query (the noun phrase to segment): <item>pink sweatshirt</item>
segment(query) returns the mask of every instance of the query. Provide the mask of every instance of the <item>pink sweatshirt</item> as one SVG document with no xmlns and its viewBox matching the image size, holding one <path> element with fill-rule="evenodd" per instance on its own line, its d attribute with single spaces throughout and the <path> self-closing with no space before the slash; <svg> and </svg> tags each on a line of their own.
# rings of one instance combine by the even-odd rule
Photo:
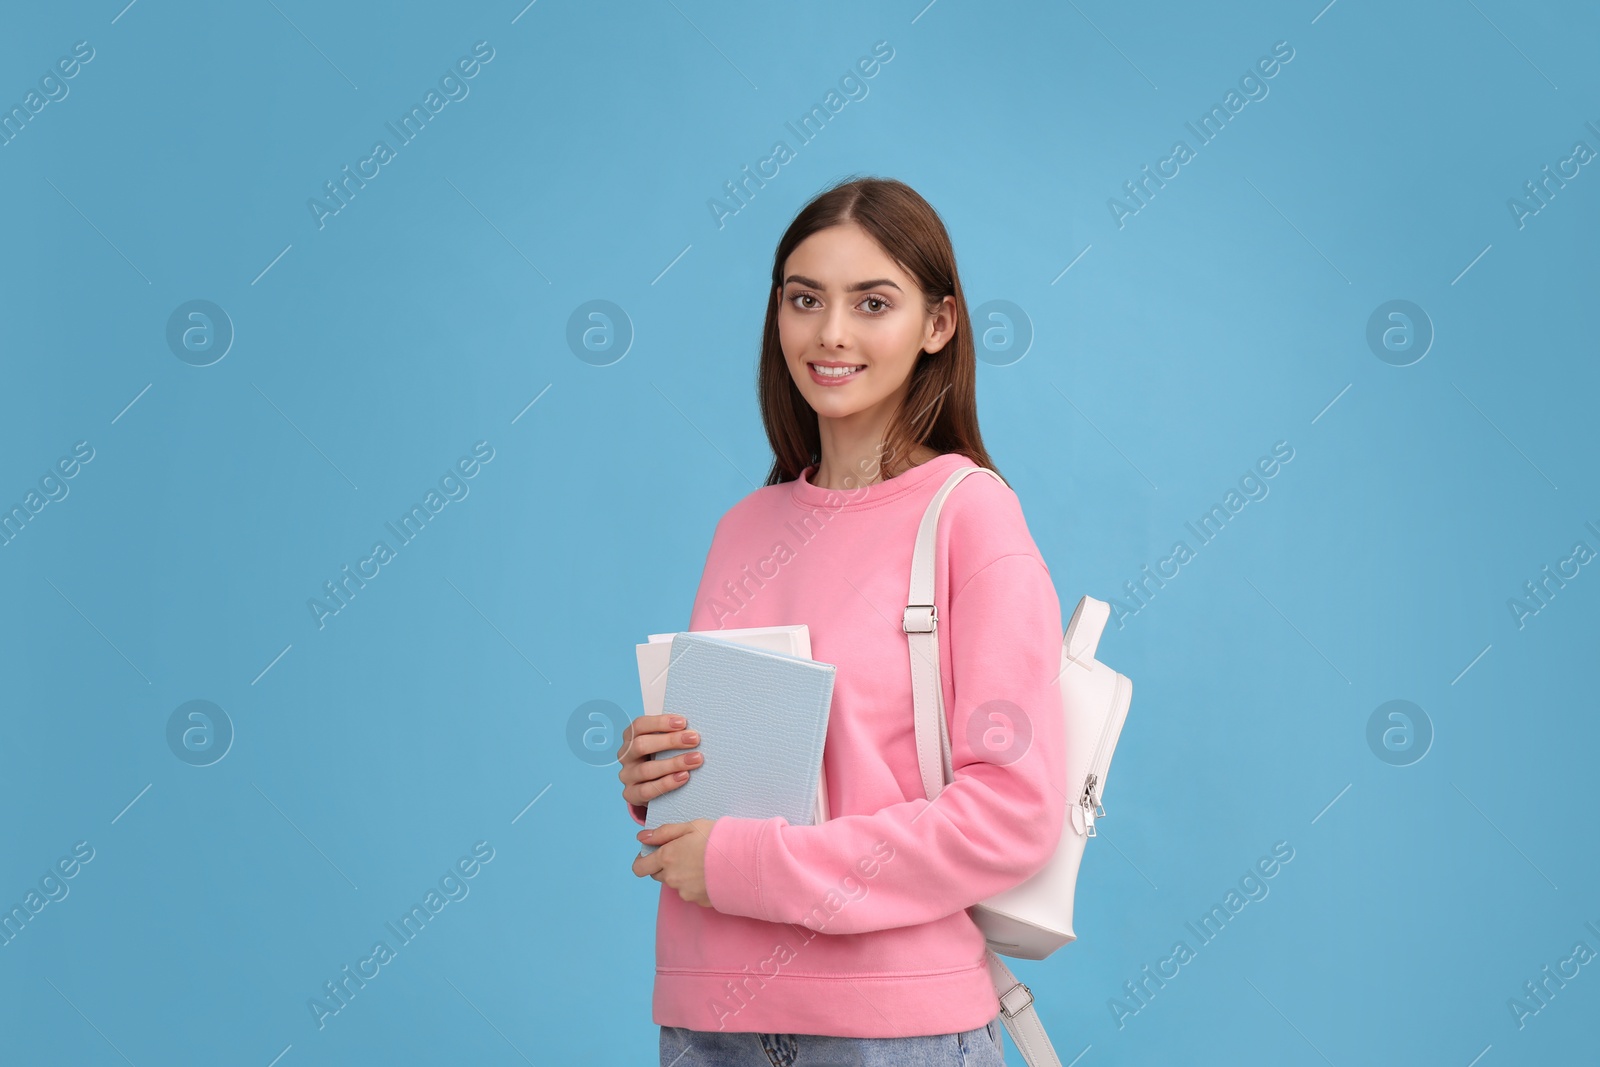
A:
<svg viewBox="0 0 1600 1067">
<path fill-rule="evenodd" d="M 917 764 L 908 641 L 901 628 L 916 529 L 933 494 L 967 457 L 948 452 L 879 484 L 834 491 L 810 484 L 811 467 L 798 480 L 756 489 L 727 511 L 717 525 L 691 614 L 690 631 L 808 623 L 813 657 L 837 667 L 824 755 L 830 820 L 818 826 L 795 826 L 782 819 L 717 818 L 705 853 L 709 909 L 688 902 L 662 883 L 658 906 L 653 1022 L 698 1030 L 890 1037 L 975 1030 L 1000 1010 L 984 960 L 985 940 L 964 909 L 1031 876 L 1046 864 L 1059 840 L 1067 804 L 1059 671 L 1063 627 L 1057 594 L 1013 491 L 987 474 L 968 475 L 946 499 L 939 519 L 935 587 L 943 686 L 954 777 L 930 812 Z M 634 821 L 643 825 L 645 808 L 629 805 Z"/>
</svg>

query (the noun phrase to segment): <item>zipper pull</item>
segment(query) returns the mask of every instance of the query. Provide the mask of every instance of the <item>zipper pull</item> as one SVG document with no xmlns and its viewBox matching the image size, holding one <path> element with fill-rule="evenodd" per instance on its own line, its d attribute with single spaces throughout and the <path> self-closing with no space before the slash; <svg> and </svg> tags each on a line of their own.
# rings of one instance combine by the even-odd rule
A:
<svg viewBox="0 0 1600 1067">
<path fill-rule="evenodd" d="M 1083 797 L 1084 804 L 1095 809 L 1094 814 L 1098 817 L 1104 817 L 1106 813 L 1104 806 L 1100 802 L 1096 794 L 1098 783 L 1098 777 L 1096 773 L 1090 772 L 1086 781 Z"/>
<path fill-rule="evenodd" d="M 1104 817 L 1105 809 L 1099 802 L 1096 792 L 1098 781 L 1097 773 L 1091 772 L 1088 776 L 1077 806 L 1084 828 L 1085 837 L 1097 837 L 1094 823 L 1097 816 Z"/>
</svg>

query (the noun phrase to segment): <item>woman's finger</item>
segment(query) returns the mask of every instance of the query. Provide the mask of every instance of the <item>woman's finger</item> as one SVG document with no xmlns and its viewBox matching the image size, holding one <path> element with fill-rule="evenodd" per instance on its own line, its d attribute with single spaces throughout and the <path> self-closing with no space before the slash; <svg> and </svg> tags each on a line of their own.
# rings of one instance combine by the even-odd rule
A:
<svg viewBox="0 0 1600 1067">
<path fill-rule="evenodd" d="M 617 754 L 618 759 L 626 764 L 632 761 L 643 761 L 660 751 L 676 748 L 691 748 L 700 742 L 693 730 L 649 731 L 636 731 L 631 727 L 625 733 L 623 743 Z M 653 718 L 647 716 L 635 721 L 643 721 Z"/>
<path fill-rule="evenodd" d="M 658 851 L 647 855 L 638 855 L 632 863 L 632 869 L 636 876 L 642 877 L 647 875 L 658 878 L 665 861 Z"/>
<path fill-rule="evenodd" d="M 704 763 L 704 755 L 696 750 L 675 756 L 664 756 L 640 761 L 632 770 L 631 776 L 636 784 L 657 779 L 692 769 Z"/>
<path fill-rule="evenodd" d="M 703 753 L 694 750 L 675 757 L 642 759 L 635 762 L 624 762 L 618 773 L 618 778 L 624 785 L 624 794 L 630 803 L 645 804 L 669 790 L 680 786 L 689 779 L 687 772 L 704 763 Z M 691 730 L 670 737 L 679 743 L 698 744 L 698 738 Z M 672 747 L 663 744 L 661 748 Z"/>
<path fill-rule="evenodd" d="M 696 750 L 678 755 L 659 755 L 654 758 L 642 759 L 630 767 L 636 781 L 645 781 L 681 770 L 690 769 L 703 763 L 703 754 Z M 660 746 L 663 750 L 679 746 Z"/>
<path fill-rule="evenodd" d="M 664 763 L 663 769 L 653 772 L 659 775 L 624 787 L 623 795 L 630 804 L 646 805 L 652 800 L 670 790 L 686 784 L 688 777 L 688 770 L 671 772 L 671 761 L 648 761 Z"/>
<path fill-rule="evenodd" d="M 667 823 L 652 829 L 640 830 L 637 835 L 642 842 L 653 845 L 659 845 L 695 831 L 693 822 L 679 822 L 677 823 Z"/>
</svg>

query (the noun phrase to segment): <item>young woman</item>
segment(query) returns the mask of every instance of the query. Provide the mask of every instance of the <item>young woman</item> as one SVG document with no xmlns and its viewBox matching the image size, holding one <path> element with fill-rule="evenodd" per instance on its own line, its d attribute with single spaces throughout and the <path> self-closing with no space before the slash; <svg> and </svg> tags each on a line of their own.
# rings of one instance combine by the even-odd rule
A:
<svg viewBox="0 0 1600 1067">
<path fill-rule="evenodd" d="M 946 498 L 937 526 L 935 604 L 953 778 L 933 804 L 924 795 L 916 751 L 909 645 L 903 627 L 916 529 L 931 498 L 952 471 L 971 464 L 992 468 L 976 420 L 974 344 L 949 236 L 934 209 L 900 181 L 861 178 L 827 189 L 800 212 L 777 245 L 759 369 L 760 405 L 775 459 L 766 484 L 734 505 L 718 522 L 692 611 L 690 631 L 807 623 L 814 658 L 837 666 L 824 755 L 830 818 L 818 826 L 792 826 L 784 819 L 699 819 L 638 833 L 660 849 L 633 862 L 633 873 L 660 881 L 653 1008 L 663 1065 L 1002 1064 L 999 1006 L 985 960 L 985 939 L 964 909 L 1040 871 L 1058 843 L 1067 806 L 1058 674 L 1063 633 L 1058 597 L 1011 488 L 986 474 L 969 476 Z M 691 712 L 638 718 L 624 732 L 619 776 L 632 818 L 642 826 L 648 801 L 688 781 L 701 753 L 652 760 L 653 753 L 697 745 Z"/>
</svg>

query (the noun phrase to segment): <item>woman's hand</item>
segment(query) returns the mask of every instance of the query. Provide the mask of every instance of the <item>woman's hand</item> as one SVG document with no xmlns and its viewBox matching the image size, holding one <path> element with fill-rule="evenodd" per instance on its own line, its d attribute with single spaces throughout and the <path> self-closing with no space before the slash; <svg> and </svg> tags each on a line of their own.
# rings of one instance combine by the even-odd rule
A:
<svg viewBox="0 0 1600 1067">
<path fill-rule="evenodd" d="M 637 836 L 642 843 L 660 846 L 654 853 L 636 858 L 631 868 L 637 876 L 649 875 L 678 892 L 683 901 L 711 908 L 705 885 L 705 854 L 715 819 L 697 819 L 689 822 L 669 823 L 652 830 L 640 830 Z"/>
<path fill-rule="evenodd" d="M 703 753 L 693 752 L 668 759 L 654 759 L 652 754 L 668 749 L 692 747 L 700 743 L 697 731 L 682 729 L 687 723 L 681 715 L 640 715 L 625 730 L 617 755 L 621 765 L 618 776 L 624 785 L 623 796 L 632 805 L 643 808 L 651 800 L 686 783 L 690 769 L 703 763 Z"/>
</svg>

